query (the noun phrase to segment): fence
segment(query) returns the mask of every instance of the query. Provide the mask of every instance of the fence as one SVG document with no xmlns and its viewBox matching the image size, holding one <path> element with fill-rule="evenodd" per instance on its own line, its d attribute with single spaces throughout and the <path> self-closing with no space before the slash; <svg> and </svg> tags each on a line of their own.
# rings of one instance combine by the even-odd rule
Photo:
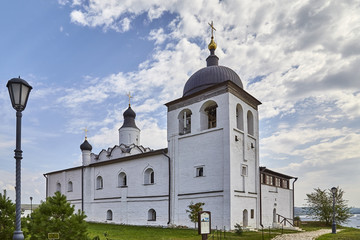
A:
<svg viewBox="0 0 360 240">
<path fill-rule="evenodd" d="M 208 235 L 208 240 L 224 240 L 239 239 L 239 237 L 237 236 L 232 235 L 227 232 L 225 227 L 221 228 L 218 229 L 217 225 L 215 230 L 212 230 L 212 233 Z M 261 231 L 262 238 L 260 239 L 265 240 L 270 239 L 276 235 L 283 234 L 284 229 L 283 228 L 279 229 L 273 229 L 269 227 L 270 228 L 263 228 L 260 230 L 258 231 Z"/>
</svg>

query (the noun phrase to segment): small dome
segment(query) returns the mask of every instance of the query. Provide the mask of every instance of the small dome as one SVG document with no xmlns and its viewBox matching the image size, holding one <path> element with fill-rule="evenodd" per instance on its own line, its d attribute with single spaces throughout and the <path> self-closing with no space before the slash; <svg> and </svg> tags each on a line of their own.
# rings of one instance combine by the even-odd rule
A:
<svg viewBox="0 0 360 240">
<path fill-rule="evenodd" d="M 201 69 L 194 73 L 185 84 L 183 92 L 183 96 L 186 96 L 204 89 L 225 81 L 229 80 L 233 82 L 240 87 L 243 88 L 243 85 L 239 76 L 231 69 L 224 66 L 212 65 Z"/>
<path fill-rule="evenodd" d="M 80 149 L 83 151 L 86 150 L 91 151 L 92 149 L 92 147 L 89 142 L 85 139 L 85 141 L 80 145 Z"/>
<path fill-rule="evenodd" d="M 123 114 L 124 119 L 125 118 L 130 117 L 130 118 L 134 118 L 136 117 L 136 113 L 134 112 L 130 106 L 129 107 Z"/>
<path fill-rule="evenodd" d="M 123 124 L 121 128 L 126 127 L 138 128 L 135 123 L 135 121 L 136 113 L 132 110 L 133 109 L 129 106 L 127 110 L 123 113 L 124 120 Z"/>
</svg>

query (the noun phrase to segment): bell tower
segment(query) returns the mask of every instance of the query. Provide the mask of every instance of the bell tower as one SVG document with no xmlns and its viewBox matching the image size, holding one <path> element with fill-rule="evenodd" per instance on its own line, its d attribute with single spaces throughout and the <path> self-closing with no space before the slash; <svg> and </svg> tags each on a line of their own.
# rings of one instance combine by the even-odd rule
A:
<svg viewBox="0 0 360 240">
<path fill-rule="evenodd" d="M 258 191 L 259 186 L 258 129 L 258 107 L 261 103 L 243 89 L 243 85 L 239 76 L 230 68 L 219 65 L 219 58 L 214 54 L 217 47 L 214 38 L 214 24 L 210 24 L 212 35 L 208 47 L 210 54 L 206 60 L 206 66 L 193 74 L 185 84 L 182 97 L 166 104 L 168 109 L 167 120 L 168 131 L 167 136 L 173 176 L 171 197 L 173 206 L 171 216 L 180 216 L 176 219 L 172 219 L 173 223 L 179 225 L 186 225 L 188 218 L 183 212 L 191 202 L 205 202 L 204 209 L 212 212 L 212 221 L 214 225 L 224 226 L 228 229 L 233 229 L 234 224 L 243 222 L 244 213 L 251 213 L 246 224 L 257 228 L 258 208 L 259 204 Z"/>
</svg>

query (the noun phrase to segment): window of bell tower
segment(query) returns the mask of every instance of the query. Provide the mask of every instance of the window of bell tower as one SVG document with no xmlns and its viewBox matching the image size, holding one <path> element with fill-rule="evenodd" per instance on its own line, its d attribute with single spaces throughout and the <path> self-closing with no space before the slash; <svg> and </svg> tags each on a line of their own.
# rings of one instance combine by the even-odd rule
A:
<svg viewBox="0 0 360 240">
<path fill-rule="evenodd" d="M 202 106 L 200 111 L 201 113 L 201 120 L 200 118 L 201 124 L 201 130 L 209 129 L 217 127 L 217 109 L 218 105 L 213 101 L 208 101 Z"/>
<path fill-rule="evenodd" d="M 192 113 L 189 109 L 185 109 L 181 111 L 178 117 L 179 123 L 179 134 L 181 135 L 191 133 L 191 119 Z"/>
<path fill-rule="evenodd" d="M 243 109 L 241 105 L 239 104 L 237 104 L 236 109 L 236 127 L 241 130 L 244 130 L 243 117 Z"/>
</svg>

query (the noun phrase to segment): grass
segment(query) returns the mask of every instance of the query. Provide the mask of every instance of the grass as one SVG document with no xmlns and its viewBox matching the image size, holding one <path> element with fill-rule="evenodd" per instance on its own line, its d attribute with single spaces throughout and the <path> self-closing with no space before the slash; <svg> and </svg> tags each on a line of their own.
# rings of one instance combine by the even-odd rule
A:
<svg viewBox="0 0 360 240">
<path fill-rule="evenodd" d="M 360 229 L 354 228 L 344 227 L 337 225 L 337 229 L 340 230 L 341 228 L 341 231 L 337 231 L 337 233 L 335 234 L 325 234 L 315 239 L 318 240 L 359 240 L 360 238 Z M 302 222 L 301 227 L 303 230 L 308 231 L 315 231 L 321 229 L 331 229 L 331 226 L 327 225 L 322 222 L 312 221 L 310 222 Z"/>
<path fill-rule="evenodd" d="M 95 237 L 95 236 L 99 236 L 101 240 L 107 240 L 103 233 L 108 233 L 108 240 L 137 240 L 141 239 L 152 240 L 198 240 L 202 237 L 198 235 L 197 230 L 191 229 L 164 228 L 158 227 L 133 226 L 125 225 L 120 225 L 97 223 L 88 223 L 88 234 L 91 239 Z M 236 239 L 251 240 L 262 240 L 262 232 L 261 231 L 257 232 L 245 232 L 240 236 L 230 232 L 226 232 L 226 239 L 232 240 L 230 239 L 238 240 Z M 264 240 L 268 240 L 280 234 L 281 234 L 282 230 L 271 230 L 270 235 L 268 229 L 264 229 Z M 292 233 L 295 231 L 285 231 L 284 229 L 284 233 Z M 217 235 L 220 235 L 215 233 L 214 239 L 217 239 Z M 209 235 L 208 239 L 211 240 L 212 236 Z"/>
<path fill-rule="evenodd" d="M 315 239 L 318 240 L 359 240 L 360 238 L 360 229 L 343 227 L 341 231 L 337 231 L 337 233 L 335 234 L 325 234 Z"/>
<path fill-rule="evenodd" d="M 300 228 L 306 231 L 315 231 L 321 229 L 327 229 L 327 228 L 331 229 L 331 226 L 327 225 L 323 222 L 313 221 L 302 221 L 300 225 Z"/>
</svg>

